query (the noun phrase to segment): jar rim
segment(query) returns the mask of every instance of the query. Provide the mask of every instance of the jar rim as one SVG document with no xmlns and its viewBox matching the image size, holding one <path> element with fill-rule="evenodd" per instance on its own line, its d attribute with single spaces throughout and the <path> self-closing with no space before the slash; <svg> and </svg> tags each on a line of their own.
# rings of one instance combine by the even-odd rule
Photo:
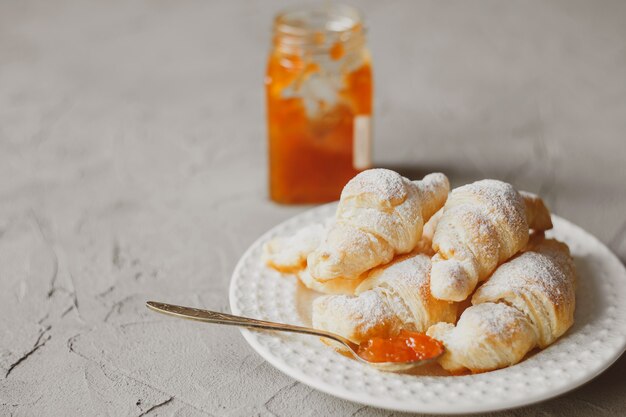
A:
<svg viewBox="0 0 626 417">
<path fill-rule="evenodd" d="M 284 9 L 277 14 L 275 20 L 275 28 L 280 27 L 280 29 L 286 33 L 307 35 L 305 34 L 320 31 L 335 33 L 340 33 L 353 30 L 357 25 L 362 25 L 362 17 L 360 12 L 354 7 L 342 4 L 322 4 L 313 3 L 306 5 L 292 6 Z"/>
<path fill-rule="evenodd" d="M 361 43 L 365 32 L 361 13 L 354 7 L 342 4 L 322 4 L 313 3 L 305 5 L 292 6 L 284 9 L 277 14 L 274 20 L 274 42 L 283 46 L 290 47 L 311 48 L 317 50 L 323 50 L 338 42 L 344 43 L 346 45 Z"/>
</svg>

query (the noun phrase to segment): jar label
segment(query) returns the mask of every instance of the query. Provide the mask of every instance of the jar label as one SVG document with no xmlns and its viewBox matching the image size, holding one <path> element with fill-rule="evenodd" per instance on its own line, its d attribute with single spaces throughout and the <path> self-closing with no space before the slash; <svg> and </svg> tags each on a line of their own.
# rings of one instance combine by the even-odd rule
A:
<svg viewBox="0 0 626 417">
<path fill-rule="evenodd" d="M 353 137 L 353 167 L 358 170 L 366 169 L 371 166 L 371 117 L 368 115 L 359 115 L 354 118 Z"/>
</svg>

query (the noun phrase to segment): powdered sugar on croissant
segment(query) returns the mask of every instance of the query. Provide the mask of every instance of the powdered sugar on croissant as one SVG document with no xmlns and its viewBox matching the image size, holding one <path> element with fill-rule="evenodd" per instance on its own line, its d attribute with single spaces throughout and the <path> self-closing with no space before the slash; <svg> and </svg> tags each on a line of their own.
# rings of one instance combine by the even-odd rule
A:
<svg viewBox="0 0 626 417">
<path fill-rule="evenodd" d="M 536 333 L 533 324 L 522 312 L 505 304 L 485 303 L 467 308 L 461 316 L 457 324 L 443 323 L 435 324 L 428 329 L 427 335 L 439 340 L 444 344 L 446 351 L 438 360 L 444 369 L 453 372 L 458 372 L 468 369 L 474 372 L 483 372 L 509 366 L 519 362 L 536 344 Z"/>
<path fill-rule="evenodd" d="M 574 291 L 576 274 L 573 261 L 565 244 L 554 240 L 533 240 L 523 253 L 497 268 L 491 278 L 477 290 L 472 299 L 473 306 L 465 309 L 456 326 L 444 323 L 436 324 L 430 327 L 427 334 L 443 342 L 447 350 L 439 361 L 444 368 L 454 372 L 468 369 L 474 372 L 488 371 L 517 363 L 536 346 L 543 348 L 552 343 L 572 325 L 575 306 L 575 296 Z"/>
<path fill-rule="evenodd" d="M 359 278 L 363 273 L 377 266 L 390 262 L 395 255 L 411 252 L 419 244 L 424 223 L 445 203 L 449 189 L 448 179 L 442 174 L 429 174 L 421 181 L 412 182 L 393 171 L 382 169 L 372 169 L 360 173 L 347 184 L 342 192 L 334 223 L 329 229 L 320 246 L 308 256 L 307 264 L 312 277 L 320 282 L 337 278 L 354 279 Z"/>
<path fill-rule="evenodd" d="M 454 322 L 456 318 L 456 305 L 435 299 L 430 293 L 429 286 L 430 258 L 422 254 L 401 257 L 390 264 L 374 269 L 356 289 L 357 297 L 341 296 L 327 296 L 318 298 L 313 305 L 313 323 L 314 327 L 335 332 L 357 343 L 372 337 L 386 337 L 397 334 L 401 329 L 424 331 L 431 325 L 438 322 Z"/>
<path fill-rule="evenodd" d="M 498 268 L 486 283 L 479 288 L 472 297 L 472 304 L 478 304 L 488 302 L 504 302 L 525 313 L 537 328 L 539 346 L 543 348 L 552 343 L 572 325 L 574 320 L 576 275 L 574 264 L 566 244 L 550 239 L 531 244 L 530 250 L 521 254 Z"/>
<path fill-rule="evenodd" d="M 433 250 L 437 252 L 433 258 L 433 266 L 431 280 L 431 290 L 434 296 L 442 300 L 461 301 L 467 298 L 473 291 L 478 283 L 488 277 L 498 266 L 523 248 L 528 241 L 530 228 L 540 229 L 551 226 L 549 213 L 539 198 L 528 193 L 524 198 L 510 184 L 495 180 L 483 180 L 452 190 L 444 208 L 433 238 Z M 531 197 L 532 201 L 526 202 Z"/>
</svg>

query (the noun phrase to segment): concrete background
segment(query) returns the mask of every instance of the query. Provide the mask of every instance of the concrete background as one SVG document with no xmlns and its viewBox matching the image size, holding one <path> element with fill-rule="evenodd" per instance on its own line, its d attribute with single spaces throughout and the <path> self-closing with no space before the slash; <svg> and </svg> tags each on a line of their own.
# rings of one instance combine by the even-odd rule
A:
<svg viewBox="0 0 626 417">
<path fill-rule="evenodd" d="M 267 200 L 263 80 L 272 15 L 285 4 L 277 1 L 221 2 L 193 0 L 32 1 L 0 2 L 0 302 L 0 415 L 27 416 L 189 416 L 398 415 L 336 399 L 308 388 L 273 369 L 249 348 L 237 330 L 177 321 L 146 311 L 143 301 L 153 299 L 228 311 L 228 279 L 239 256 L 256 237 L 277 223 L 307 208 L 276 206 Z M 543 195 L 555 212 L 594 233 L 626 261 L 626 2 L 616 1 L 406 1 L 402 2 L 354 1 L 366 16 L 376 79 L 375 162 L 415 177 L 436 169 L 447 173 L 455 185 L 486 177 L 500 178 Z M 619 416 L 626 410 L 626 359 L 622 358 L 601 377 L 570 394 L 538 405 L 499 414 L 503 416 Z"/>
</svg>

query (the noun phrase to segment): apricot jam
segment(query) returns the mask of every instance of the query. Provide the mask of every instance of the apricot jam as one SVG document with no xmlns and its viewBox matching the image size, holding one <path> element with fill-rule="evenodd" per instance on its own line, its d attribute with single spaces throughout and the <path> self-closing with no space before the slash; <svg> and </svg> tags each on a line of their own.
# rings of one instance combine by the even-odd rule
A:
<svg viewBox="0 0 626 417">
<path fill-rule="evenodd" d="M 274 46 L 269 57 L 266 80 L 267 113 L 269 144 L 269 175 L 270 197 L 278 203 L 319 203 L 338 199 L 343 186 L 360 171 L 370 167 L 371 160 L 370 151 L 371 144 L 370 119 L 372 112 L 372 73 L 369 55 L 364 46 L 363 29 L 358 15 L 353 9 L 342 6 L 328 6 L 320 9 L 298 9 L 278 15 L 274 27 Z"/>
<path fill-rule="evenodd" d="M 372 338 L 360 344 L 357 353 L 361 358 L 371 362 L 405 362 L 429 359 L 439 356 L 443 351 L 443 345 L 438 341 L 422 333 L 405 331 L 403 329 L 397 336 L 389 338 Z"/>
</svg>

